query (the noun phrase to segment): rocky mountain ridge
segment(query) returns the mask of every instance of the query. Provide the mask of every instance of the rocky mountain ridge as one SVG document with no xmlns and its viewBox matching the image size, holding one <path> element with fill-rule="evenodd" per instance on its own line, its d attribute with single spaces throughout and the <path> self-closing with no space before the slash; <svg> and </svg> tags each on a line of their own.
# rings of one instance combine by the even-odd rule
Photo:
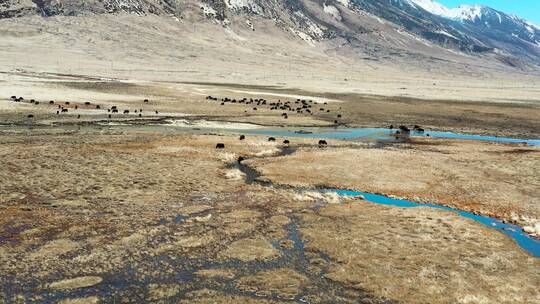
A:
<svg viewBox="0 0 540 304">
<path fill-rule="evenodd" d="M 235 23 L 256 30 L 254 20 L 269 20 L 284 31 L 289 32 L 311 44 L 334 39 L 342 39 L 352 44 L 362 41 L 363 34 L 379 35 L 381 40 L 398 32 L 405 32 L 417 39 L 424 40 L 447 49 L 479 56 L 490 56 L 508 65 L 522 69 L 540 65 L 540 30 L 536 26 L 521 19 L 486 7 L 462 7 L 456 10 L 450 10 L 431 0 L 203 0 L 199 1 L 193 0 L 182 1 L 174 0 L 93 0 L 89 1 L 73 0 L 0 0 L 0 18 L 14 18 L 37 15 L 45 18 L 55 16 L 78 16 L 98 14 L 118 14 L 155 15 L 175 18 L 182 23 L 194 15 L 225 27 Z M 390 24 L 390 27 L 383 27 L 376 24 Z"/>
</svg>

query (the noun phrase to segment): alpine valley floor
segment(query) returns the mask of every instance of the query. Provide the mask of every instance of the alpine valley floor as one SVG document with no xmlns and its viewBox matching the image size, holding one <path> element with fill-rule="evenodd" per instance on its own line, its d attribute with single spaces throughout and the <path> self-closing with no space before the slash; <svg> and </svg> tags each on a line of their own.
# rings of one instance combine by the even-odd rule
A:
<svg viewBox="0 0 540 304">
<path fill-rule="evenodd" d="M 317 139 L 291 138 L 287 147 L 279 137 L 271 143 L 266 136 L 248 135 L 242 142 L 231 129 L 285 126 L 290 129 L 332 125 L 380 127 L 417 124 L 427 129 L 538 139 L 540 107 L 535 101 L 506 103 L 417 99 L 342 93 L 327 93 L 303 89 L 211 83 L 85 79 L 81 76 L 28 73 L 6 73 L 0 86 L 0 303 L 99 303 L 122 302 L 192 303 L 540 303 L 540 260 L 530 255 L 502 233 L 447 211 L 424 208 L 401 208 L 374 204 L 358 199 L 321 194 L 316 187 L 336 187 L 405 197 L 412 200 L 435 202 L 513 222 L 536 233 L 540 218 L 540 148 L 527 145 L 416 137 L 402 143 L 328 139 L 328 146 L 320 149 Z M 311 99 L 324 109 L 311 115 L 292 113 L 285 120 L 281 112 L 266 107 L 207 100 L 206 96 L 279 100 Z M 253 171 L 239 170 L 238 157 Z M 114 105 L 120 109 L 120 115 L 106 111 Z M 226 149 L 216 150 L 216 143 L 223 143 Z M 56 114 L 59 108 L 69 109 L 67 113 Z M 10 95 L 25 97 L 18 103 Z M 255 177 L 258 182 L 245 183 Z"/>
</svg>

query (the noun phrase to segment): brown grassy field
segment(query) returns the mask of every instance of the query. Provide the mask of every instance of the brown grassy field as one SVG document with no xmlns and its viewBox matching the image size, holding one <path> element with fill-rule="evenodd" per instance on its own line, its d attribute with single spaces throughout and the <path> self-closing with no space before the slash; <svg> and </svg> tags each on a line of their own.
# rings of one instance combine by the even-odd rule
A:
<svg viewBox="0 0 540 304">
<path fill-rule="evenodd" d="M 417 138 L 408 143 L 388 144 L 380 149 L 364 145 L 341 147 L 339 142 L 327 149 L 311 148 L 302 148 L 293 155 L 277 158 L 258 160 L 253 164 L 263 173 L 263 177 L 282 184 L 307 187 L 324 187 L 348 189 L 405 197 L 414 201 L 427 202 L 451 206 L 463 210 L 480 213 L 519 223 L 523 226 L 534 225 L 540 218 L 540 186 L 538 178 L 540 171 L 540 151 L 539 147 L 459 140 Z"/>
<path fill-rule="evenodd" d="M 93 131 L 63 132 L 57 128 L 22 132 L 4 131 L 0 139 L 0 179 L 0 274 L 2 302 L 78 301 L 88 303 L 128 300 L 191 303 L 284 303 L 290 299 L 315 303 L 429 303 L 469 302 L 538 303 L 539 262 L 522 251 L 518 246 L 498 232 L 447 212 L 428 209 L 404 209 L 378 206 L 359 200 L 335 204 L 296 194 L 291 190 L 244 184 L 242 173 L 229 165 L 239 156 L 271 155 L 281 144 L 267 142 L 265 138 L 250 137 L 241 143 L 235 135 L 168 135 L 144 131 Z M 280 164 L 286 164 L 311 151 L 302 147 L 299 153 L 287 158 L 278 158 Z M 437 149 L 458 149 L 466 143 L 443 144 Z M 319 171 L 320 179 L 332 178 L 332 172 Z M 216 142 L 226 143 L 225 151 L 214 150 Z M 478 147 L 506 152 L 509 147 Z M 381 153 L 400 153 L 398 148 L 391 147 Z M 294 168 L 289 166 L 290 181 L 295 181 Z M 428 144 L 417 153 L 428 153 Z M 319 153 L 331 155 L 337 148 Z M 406 154 L 412 150 L 400 148 Z"/>
</svg>

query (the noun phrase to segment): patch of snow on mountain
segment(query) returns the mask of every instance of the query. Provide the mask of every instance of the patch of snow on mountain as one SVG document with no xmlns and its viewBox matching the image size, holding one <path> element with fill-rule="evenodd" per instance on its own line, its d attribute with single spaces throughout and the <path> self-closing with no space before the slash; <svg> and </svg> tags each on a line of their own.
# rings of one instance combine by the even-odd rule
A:
<svg viewBox="0 0 540 304">
<path fill-rule="evenodd" d="M 482 12 L 484 7 L 480 5 L 462 5 L 458 7 L 450 10 L 448 12 L 445 16 L 452 19 L 463 20 L 468 20 L 473 21 L 477 19 L 482 17 L 483 12 Z"/>
<path fill-rule="evenodd" d="M 528 21 L 524 21 L 524 22 L 527 26 L 527 30 L 532 33 L 534 33 L 536 31 L 540 31 L 540 26 L 537 25 L 533 23 Z"/>
<path fill-rule="evenodd" d="M 321 38 L 324 34 L 324 29 L 323 29 L 316 23 L 310 19 L 311 18 L 306 17 L 304 13 L 300 11 L 295 11 L 294 14 L 300 18 L 306 23 L 307 27 L 308 34 L 313 37 Z"/>
<path fill-rule="evenodd" d="M 429 12 L 433 14 L 452 19 L 459 20 L 468 20 L 473 21 L 478 18 L 482 17 L 484 7 L 480 5 L 461 5 L 455 8 L 450 9 L 443 5 L 433 0 L 407 0 L 407 1 L 417 7 L 420 7 Z M 499 18 L 502 22 L 500 14 Z"/>
<path fill-rule="evenodd" d="M 350 5 L 350 0 L 337 0 L 337 2 L 338 2 L 344 6 L 347 7 L 351 6 Z"/>
<path fill-rule="evenodd" d="M 439 30 L 435 32 L 452 38 L 453 38 L 457 40 L 458 40 L 460 39 L 451 34 L 447 32 L 442 30 Z"/>
<path fill-rule="evenodd" d="M 305 41 L 311 46 L 315 46 L 315 42 L 313 38 L 309 35 L 303 32 L 297 30 L 293 28 L 289 28 L 291 32 L 292 32 L 298 36 L 300 38 Z"/>
<path fill-rule="evenodd" d="M 216 12 L 212 7 L 204 3 L 201 3 L 201 9 L 203 12 L 207 17 L 212 16 L 216 16 L 217 13 Z"/>
<path fill-rule="evenodd" d="M 341 15 L 339 11 L 336 7 L 332 5 L 328 5 L 324 4 L 324 12 L 330 15 L 335 18 L 335 19 L 340 20 L 342 19 Z"/>
<path fill-rule="evenodd" d="M 445 16 L 449 13 L 449 9 L 443 5 L 439 3 L 432 0 L 408 0 L 409 2 L 410 3 L 418 7 L 420 7 L 429 12 L 436 15 Z"/>
<path fill-rule="evenodd" d="M 236 10 L 240 10 L 246 8 L 250 10 L 252 12 L 257 14 L 261 12 L 261 8 L 252 0 L 226 0 L 225 2 L 226 6 L 230 9 Z"/>
</svg>

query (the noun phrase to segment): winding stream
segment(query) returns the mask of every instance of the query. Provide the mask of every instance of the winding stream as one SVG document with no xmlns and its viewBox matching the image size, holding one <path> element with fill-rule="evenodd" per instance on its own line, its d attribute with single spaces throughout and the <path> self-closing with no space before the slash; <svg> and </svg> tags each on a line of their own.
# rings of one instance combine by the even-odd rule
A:
<svg viewBox="0 0 540 304">
<path fill-rule="evenodd" d="M 491 217 L 483 216 L 441 205 L 417 203 L 405 200 L 391 198 L 386 196 L 380 195 L 357 191 L 333 189 L 324 189 L 323 192 L 334 192 L 341 196 L 353 197 L 362 196 L 369 202 L 406 208 L 425 207 L 444 210 L 453 212 L 463 217 L 471 219 L 493 229 L 500 231 L 511 238 L 521 247 L 534 257 L 540 258 L 540 240 L 533 238 L 523 231 L 521 227 L 513 224 L 505 223 L 500 220 Z"/>
<path fill-rule="evenodd" d="M 352 139 L 369 142 L 394 141 L 393 130 L 381 128 L 349 128 L 319 127 L 297 128 L 269 128 L 247 124 L 251 127 L 245 129 L 231 128 L 194 128 L 188 124 L 179 126 L 158 123 L 153 125 L 133 125 L 129 124 L 100 126 L 104 130 L 118 130 L 143 128 L 168 133 L 200 133 L 205 134 L 209 132 L 228 133 L 238 133 L 256 135 L 264 135 L 278 137 L 297 137 L 335 139 Z M 516 225 L 505 223 L 497 219 L 479 215 L 440 205 L 418 203 L 410 201 L 391 198 L 386 196 L 357 191 L 334 189 L 322 189 L 321 192 L 334 192 L 341 196 L 357 196 L 362 195 L 366 200 L 374 203 L 407 208 L 426 207 L 450 211 L 501 232 L 511 238 L 522 248 L 534 257 L 540 258 L 540 240 L 532 237 L 525 233 L 522 228 Z M 540 146 L 540 139 L 520 139 L 448 132 L 431 131 L 427 130 L 423 133 L 411 132 L 412 137 L 429 136 L 436 138 L 449 138 L 498 142 L 507 143 L 520 143 L 535 146 Z M 280 186 L 268 181 L 259 181 L 260 174 L 253 168 L 241 163 L 230 166 L 237 166 L 246 176 L 246 184 L 258 183 L 265 186 Z M 294 148 L 286 148 L 277 156 L 281 156 L 294 153 Z M 71 126 L 66 129 L 81 130 L 81 126 Z M 308 189 L 296 189 L 302 191 Z M 7 128 L 14 130 L 11 126 Z M 93 126 L 86 126 L 85 129 Z"/>
<path fill-rule="evenodd" d="M 338 189 L 318 189 L 318 191 L 325 193 L 335 193 L 340 196 L 349 197 L 355 197 L 362 196 L 367 201 L 378 204 L 394 206 L 404 208 L 426 207 L 448 211 L 455 213 L 460 216 L 473 220 L 483 225 L 501 232 L 512 239 L 523 249 L 531 255 L 540 259 L 540 240 L 532 237 L 523 231 L 522 227 L 512 224 L 504 222 L 498 219 L 480 215 L 441 205 L 425 203 L 421 203 L 405 200 L 392 198 L 387 196 L 358 191 Z M 250 184 L 257 183 L 264 186 L 288 188 L 292 187 L 278 184 L 265 180 L 260 180 L 260 173 L 254 168 L 241 162 L 230 165 L 235 166 L 245 174 L 245 183 Z M 295 152 L 295 149 L 288 147 L 284 147 L 278 155 L 272 157 L 289 155 Z M 313 189 L 293 188 L 299 192 Z"/>
<path fill-rule="evenodd" d="M 237 133 L 256 135 L 262 135 L 278 137 L 294 137 L 334 139 L 352 139 L 366 141 L 396 141 L 395 133 L 399 129 L 375 128 L 351 128 L 339 126 L 340 127 L 271 127 L 247 123 L 218 122 L 214 121 L 198 120 L 175 119 L 171 120 L 164 120 L 165 123 L 160 126 L 166 126 L 190 132 L 202 132 L 207 131 Z M 445 131 L 426 130 L 422 132 L 411 130 L 410 136 L 415 137 L 427 137 L 457 139 L 487 141 L 506 143 L 526 144 L 533 146 L 540 146 L 540 139 L 524 139 L 473 134 L 458 133 Z"/>
</svg>

